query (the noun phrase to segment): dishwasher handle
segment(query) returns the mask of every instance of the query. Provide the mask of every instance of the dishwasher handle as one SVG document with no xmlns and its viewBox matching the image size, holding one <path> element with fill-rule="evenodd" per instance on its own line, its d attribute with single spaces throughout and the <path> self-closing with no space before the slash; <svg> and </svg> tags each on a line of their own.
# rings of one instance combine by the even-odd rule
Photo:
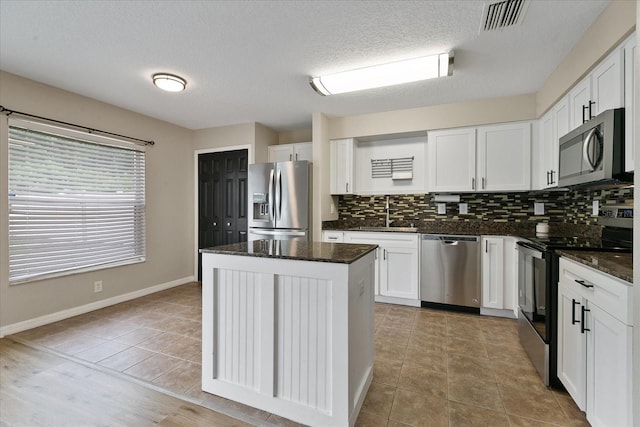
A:
<svg viewBox="0 0 640 427">
<path fill-rule="evenodd" d="M 462 242 L 479 242 L 479 236 L 471 236 L 449 235 L 421 234 L 421 240 L 431 240 L 440 241 L 445 244 L 456 244 Z"/>
</svg>

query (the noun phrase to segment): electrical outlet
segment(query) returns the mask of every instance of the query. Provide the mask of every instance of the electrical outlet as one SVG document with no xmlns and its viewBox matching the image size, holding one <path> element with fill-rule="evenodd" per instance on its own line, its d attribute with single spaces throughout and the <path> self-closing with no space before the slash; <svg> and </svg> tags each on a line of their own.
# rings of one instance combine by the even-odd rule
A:
<svg viewBox="0 0 640 427">
<path fill-rule="evenodd" d="M 445 215 L 446 213 L 446 204 L 444 203 L 437 203 L 437 213 L 440 215 Z"/>
<path fill-rule="evenodd" d="M 534 204 L 534 215 L 544 215 L 544 203 L 540 203 L 536 202 Z"/>
<path fill-rule="evenodd" d="M 102 292 L 103 290 L 103 282 L 101 281 L 95 281 L 94 284 L 94 291 L 95 293 Z"/>
<path fill-rule="evenodd" d="M 592 216 L 598 216 L 599 214 L 599 201 L 597 200 L 593 200 L 592 205 Z"/>
<path fill-rule="evenodd" d="M 468 214 L 468 204 L 466 203 L 459 203 L 459 214 L 464 215 Z"/>
</svg>

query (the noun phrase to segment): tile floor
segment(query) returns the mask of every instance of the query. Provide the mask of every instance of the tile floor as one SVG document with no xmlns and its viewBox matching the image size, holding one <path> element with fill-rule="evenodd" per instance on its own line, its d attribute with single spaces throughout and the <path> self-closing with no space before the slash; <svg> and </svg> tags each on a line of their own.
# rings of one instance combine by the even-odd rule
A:
<svg viewBox="0 0 640 427">
<path fill-rule="evenodd" d="M 360 426 L 418 426 L 427 425 L 458 426 L 475 425 L 498 426 L 572 426 L 589 425 L 568 394 L 548 390 L 541 381 L 519 343 L 514 320 L 381 304 L 376 304 L 374 379 L 357 422 Z M 201 348 L 201 289 L 199 283 L 192 283 L 13 335 L 16 340 L 39 345 L 122 373 L 189 397 L 212 409 L 224 408 L 277 425 L 297 425 L 290 421 L 269 413 L 202 392 L 200 388 Z"/>
</svg>

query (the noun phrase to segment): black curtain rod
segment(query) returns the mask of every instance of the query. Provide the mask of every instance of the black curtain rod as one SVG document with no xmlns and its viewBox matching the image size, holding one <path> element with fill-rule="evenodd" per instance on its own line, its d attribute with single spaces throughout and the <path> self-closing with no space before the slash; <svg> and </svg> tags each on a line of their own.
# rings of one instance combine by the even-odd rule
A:
<svg viewBox="0 0 640 427">
<path fill-rule="evenodd" d="M 0 113 L 4 113 L 8 116 L 14 114 L 26 117 L 38 119 L 49 122 L 54 123 L 60 124 L 77 128 L 84 130 L 89 133 L 98 133 L 106 135 L 119 137 L 128 139 L 142 145 L 155 145 L 155 142 L 152 140 L 144 140 L 115 133 L 100 130 L 84 126 L 47 118 L 39 116 L 21 112 L 14 110 L 8 109 L 0 105 Z"/>
</svg>

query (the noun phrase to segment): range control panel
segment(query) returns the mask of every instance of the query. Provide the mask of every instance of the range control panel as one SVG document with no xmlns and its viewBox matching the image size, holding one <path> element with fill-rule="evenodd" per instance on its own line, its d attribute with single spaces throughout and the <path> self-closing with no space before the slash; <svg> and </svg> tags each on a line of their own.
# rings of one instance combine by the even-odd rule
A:
<svg viewBox="0 0 640 427">
<path fill-rule="evenodd" d="M 634 209 L 632 205 L 606 205 L 599 208 L 598 223 L 605 226 L 629 228 L 633 228 L 633 223 Z"/>
</svg>

